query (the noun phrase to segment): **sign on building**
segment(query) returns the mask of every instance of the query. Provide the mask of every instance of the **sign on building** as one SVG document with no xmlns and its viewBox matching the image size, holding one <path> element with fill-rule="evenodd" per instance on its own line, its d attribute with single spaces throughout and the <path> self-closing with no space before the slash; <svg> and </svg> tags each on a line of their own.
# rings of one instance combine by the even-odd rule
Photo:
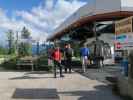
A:
<svg viewBox="0 0 133 100">
<path fill-rule="evenodd" d="M 123 19 L 115 22 L 115 49 L 118 50 L 128 50 L 126 49 L 130 50 L 128 49 L 133 49 L 133 24 L 132 26 L 133 22 L 133 17 L 130 17 Z"/>
</svg>

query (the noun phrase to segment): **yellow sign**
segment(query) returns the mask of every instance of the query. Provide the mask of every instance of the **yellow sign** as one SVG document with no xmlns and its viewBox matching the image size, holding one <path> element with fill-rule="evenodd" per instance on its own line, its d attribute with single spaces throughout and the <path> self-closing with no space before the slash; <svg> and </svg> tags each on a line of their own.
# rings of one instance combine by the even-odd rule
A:
<svg viewBox="0 0 133 100">
<path fill-rule="evenodd" d="M 133 16 L 126 18 L 119 21 L 116 21 L 115 24 L 115 34 L 118 35 L 125 33 L 131 33 L 133 31 L 132 26 L 132 24 Z"/>
</svg>

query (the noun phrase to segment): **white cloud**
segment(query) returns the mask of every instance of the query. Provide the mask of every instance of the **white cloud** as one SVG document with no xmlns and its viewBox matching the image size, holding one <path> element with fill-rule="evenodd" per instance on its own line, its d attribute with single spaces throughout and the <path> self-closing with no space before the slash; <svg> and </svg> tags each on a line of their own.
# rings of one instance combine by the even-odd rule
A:
<svg viewBox="0 0 133 100">
<path fill-rule="evenodd" d="M 47 11 L 52 10 L 54 2 L 54 0 L 47 0 L 45 3 L 46 6 L 45 7 Z"/>
<path fill-rule="evenodd" d="M 127 7 L 133 7 L 133 1 L 131 0 L 121 0 L 121 3 L 124 8 L 124 6 Z"/>
<path fill-rule="evenodd" d="M 57 0 L 56 4 L 54 1 L 55 0 L 44 0 L 44 2 L 37 7 L 34 7 L 30 10 L 32 11 L 16 11 L 15 16 L 14 16 L 11 18 L 7 17 L 6 12 L 1 9 L 0 10 L 0 23 L 3 23 L 1 24 L 0 25 L 0 29 L 5 29 L 3 30 L 12 29 L 18 30 L 22 29 L 23 26 L 25 26 L 29 29 L 32 34 L 32 37 L 36 39 L 39 38 L 41 39 L 39 40 L 45 40 L 50 33 L 58 26 L 69 16 L 85 3 L 78 0 L 74 0 L 70 2 L 71 1 L 61 0 Z M 19 19 L 16 18 L 19 17 Z"/>
</svg>

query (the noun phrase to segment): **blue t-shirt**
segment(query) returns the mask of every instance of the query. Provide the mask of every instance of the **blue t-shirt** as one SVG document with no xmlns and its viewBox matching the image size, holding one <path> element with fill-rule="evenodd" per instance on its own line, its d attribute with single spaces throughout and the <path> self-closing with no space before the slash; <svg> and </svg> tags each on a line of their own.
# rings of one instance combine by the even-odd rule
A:
<svg viewBox="0 0 133 100">
<path fill-rule="evenodd" d="M 86 47 L 80 49 L 81 56 L 88 56 L 89 54 L 89 48 L 84 48 Z"/>
</svg>

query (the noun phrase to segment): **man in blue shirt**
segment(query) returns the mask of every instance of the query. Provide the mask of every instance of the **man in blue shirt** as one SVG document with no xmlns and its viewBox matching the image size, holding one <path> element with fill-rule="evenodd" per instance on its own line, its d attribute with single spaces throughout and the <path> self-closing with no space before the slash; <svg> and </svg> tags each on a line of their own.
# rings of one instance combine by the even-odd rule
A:
<svg viewBox="0 0 133 100">
<path fill-rule="evenodd" d="M 85 73 L 86 69 L 88 63 L 89 51 L 89 47 L 88 49 L 86 45 L 83 45 L 85 46 L 80 49 L 80 52 L 82 64 L 83 73 L 84 71 Z"/>
</svg>

